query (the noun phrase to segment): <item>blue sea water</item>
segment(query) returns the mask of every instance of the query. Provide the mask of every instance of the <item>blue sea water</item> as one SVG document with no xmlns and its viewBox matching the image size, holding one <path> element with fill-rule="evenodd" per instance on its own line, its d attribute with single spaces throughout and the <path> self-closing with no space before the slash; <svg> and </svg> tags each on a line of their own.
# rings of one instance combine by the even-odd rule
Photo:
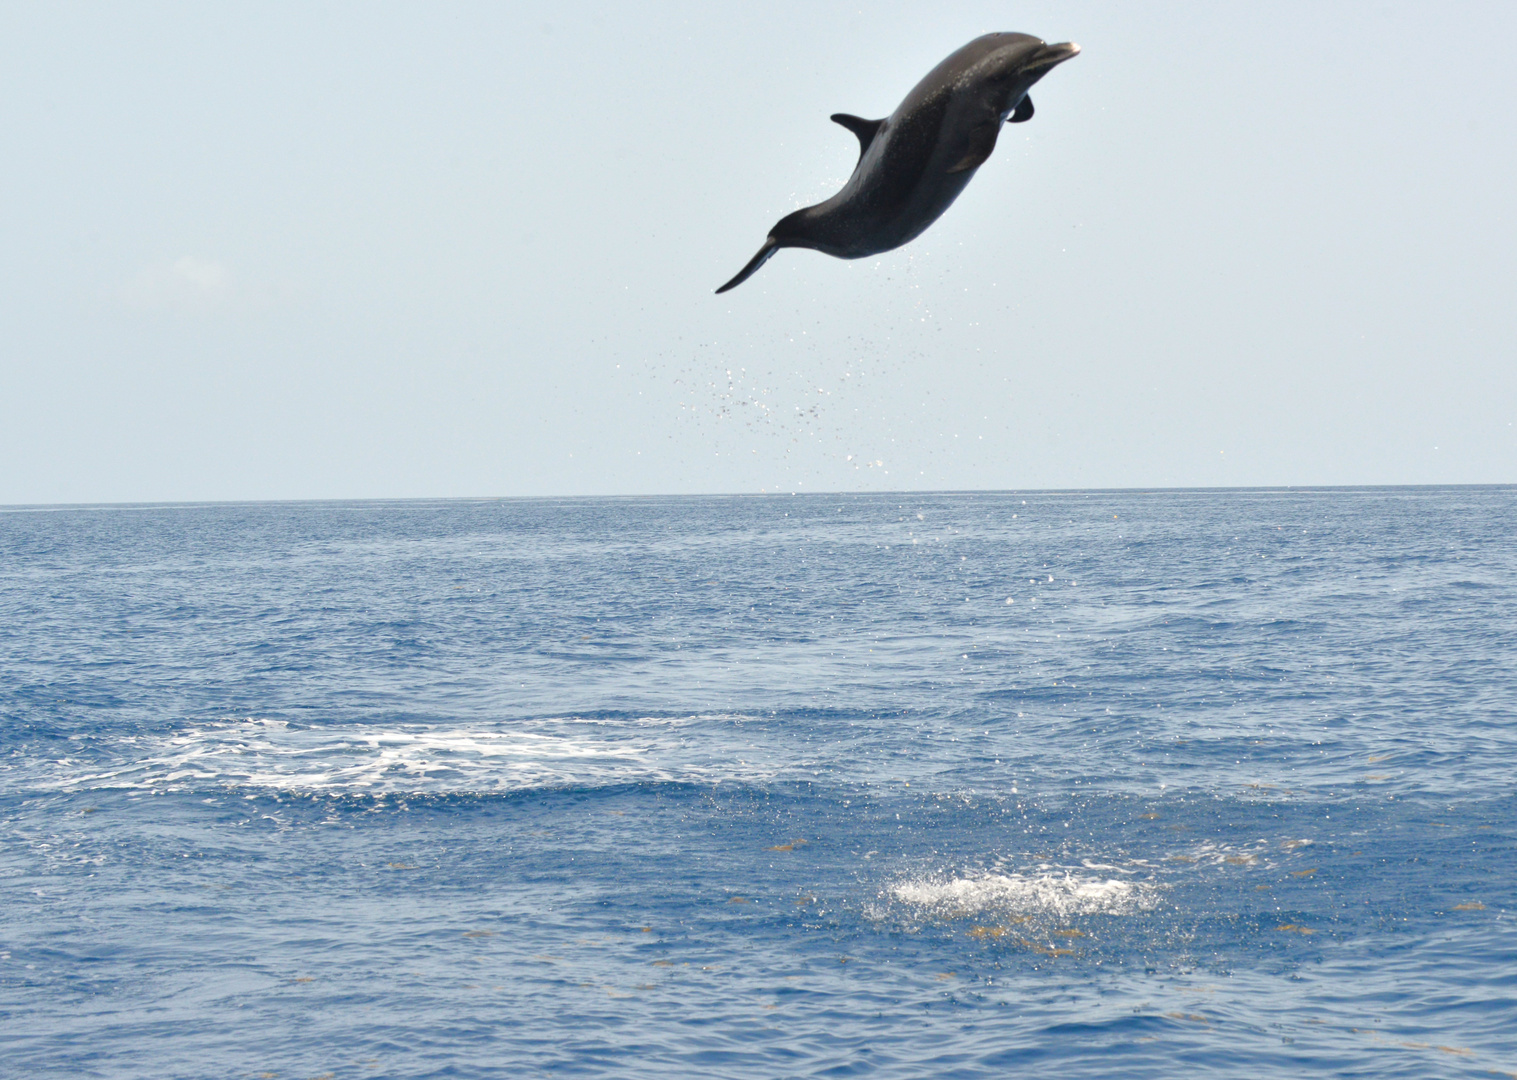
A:
<svg viewBox="0 0 1517 1080">
<path fill-rule="evenodd" d="M 1517 488 L 1110 492 L 286 504 L 14 509 L 0 517 L 0 1068 L 6 1077 L 1268 1077 L 1517 1077 Z"/>
</svg>

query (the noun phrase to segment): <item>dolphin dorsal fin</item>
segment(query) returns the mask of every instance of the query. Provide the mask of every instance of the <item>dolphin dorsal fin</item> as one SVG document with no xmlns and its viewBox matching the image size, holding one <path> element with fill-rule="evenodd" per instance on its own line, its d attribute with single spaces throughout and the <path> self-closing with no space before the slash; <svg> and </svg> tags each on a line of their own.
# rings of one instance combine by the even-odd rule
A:
<svg viewBox="0 0 1517 1080">
<path fill-rule="evenodd" d="M 1034 114 L 1034 106 L 1030 95 L 1023 97 L 1013 113 L 1008 119 L 1007 123 L 1021 123 L 1030 120 Z"/>
<path fill-rule="evenodd" d="M 858 138 L 860 142 L 860 158 L 865 154 L 884 123 L 885 119 L 873 120 L 868 120 L 849 114 L 840 113 L 831 115 L 830 119 L 853 132 Z"/>
</svg>

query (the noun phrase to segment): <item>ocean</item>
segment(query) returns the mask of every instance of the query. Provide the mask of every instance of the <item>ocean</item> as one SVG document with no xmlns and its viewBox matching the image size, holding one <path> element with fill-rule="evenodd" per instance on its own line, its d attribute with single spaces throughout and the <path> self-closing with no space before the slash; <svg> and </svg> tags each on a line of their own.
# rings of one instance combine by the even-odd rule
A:
<svg viewBox="0 0 1517 1080">
<path fill-rule="evenodd" d="M 1103 1077 L 1517 1077 L 1517 487 L 893 494 L 7 508 L 0 516 L 0 1070 L 7 1077 Z"/>
</svg>

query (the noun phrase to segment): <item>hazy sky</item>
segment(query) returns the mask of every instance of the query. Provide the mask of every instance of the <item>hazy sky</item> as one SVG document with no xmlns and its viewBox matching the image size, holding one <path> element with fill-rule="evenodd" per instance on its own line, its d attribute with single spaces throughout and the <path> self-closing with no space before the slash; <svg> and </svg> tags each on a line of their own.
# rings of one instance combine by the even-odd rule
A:
<svg viewBox="0 0 1517 1080">
<path fill-rule="evenodd" d="M 409 496 L 1517 481 L 1517 4 L 1277 3 L 569 4 L 21 4 L 0 9 L 0 503 Z M 731 294 L 711 293 L 751 257 L 778 216 L 832 194 L 853 168 L 858 143 L 829 113 L 884 116 L 942 56 L 987 30 L 1022 31 L 1084 47 L 1035 89 L 1036 118 L 1004 131 L 994 155 L 943 219 L 907 248 L 857 263 L 786 250 Z"/>
</svg>

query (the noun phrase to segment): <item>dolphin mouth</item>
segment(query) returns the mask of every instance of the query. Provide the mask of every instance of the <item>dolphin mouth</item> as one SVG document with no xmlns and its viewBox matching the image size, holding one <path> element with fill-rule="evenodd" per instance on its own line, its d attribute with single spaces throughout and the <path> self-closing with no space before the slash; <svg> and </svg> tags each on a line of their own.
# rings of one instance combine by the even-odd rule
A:
<svg viewBox="0 0 1517 1080">
<path fill-rule="evenodd" d="M 1030 66 L 1046 71 L 1057 65 L 1079 54 L 1081 50 L 1077 44 L 1070 42 L 1064 43 L 1046 44 L 1040 47 L 1033 57 Z"/>
</svg>

